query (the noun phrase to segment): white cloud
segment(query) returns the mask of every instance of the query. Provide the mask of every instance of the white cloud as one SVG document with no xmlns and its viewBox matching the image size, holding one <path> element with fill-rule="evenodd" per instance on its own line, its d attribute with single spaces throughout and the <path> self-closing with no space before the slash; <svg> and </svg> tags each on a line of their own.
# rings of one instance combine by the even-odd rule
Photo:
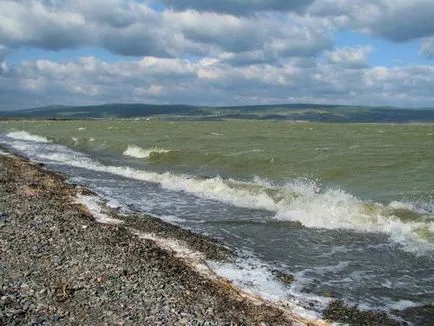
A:
<svg viewBox="0 0 434 326">
<path fill-rule="evenodd" d="M 242 15 L 251 14 L 264 11 L 280 11 L 282 12 L 297 11 L 307 7 L 313 0 L 237 0 L 217 0 L 219 1 L 211 0 L 161 0 L 161 2 L 168 6 L 177 10 L 181 10 L 194 9 L 200 11 L 227 13 L 237 15 Z M 153 2 L 159 2 L 158 0 Z"/>
<path fill-rule="evenodd" d="M 344 0 L 317 0 L 306 10 L 309 14 L 315 16 L 326 17 L 338 27 L 345 29 L 356 30 L 360 32 L 381 37 L 394 42 L 405 42 L 417 39 L 426 38 L 422 44 L 421 53 L 430 58 L 429 42 L 430 38 L 434 36 L 434 20 L 432 19 L 434 10 L 434 1 L 430 0 L 366 0 L 357 2 Z"/>
<path fill-rule="evenodd" d="M 434 58 L 434 24 L 430 14 L 434 11 L 434 0 L 372 0 L 361 1 L 331 0 L 298 1 L 276 0 L 223 0 L 219 1 L 195 0 L 178 1 L 170 0 L 1 0 L 0 8 L 0 105 L 31 106 L 58 102 L 75 104 L 132 101 L 166 103 L 223 104 L 306 101 L 311 102 L 409 105 L 425 105 L 434 101 L 430 91 L 433 87 L 433 66 L 369 67 L 369 56 L 374 48 L 370 46 L 361 46 L 333 48 L 333 33 L 337 30 L 352 30 L 382 37 L 395 42 L 421 39 L 420 54 L 428 58 Z M 137 57 L 111 62 L 90 56 L 57 62 L 52 60 L 35 60 L 12 64 L 5 63 L 19 47 L 46 49 L 52 52 L 63 49 L 93 47 L 104 49 L 118 55 Z M 170 7 L 162 10 L 152 9 L 151 3 L 163 3 Z"/>
<path fill-rule="evenodd" d="M 1 60 L 0 63 L 0 76 L 5 75 L 7 75 L 9 71 L 9 68 L 7 64 L 4 60 Z"/>
<path fill-rule="evenodd" d="M 18 106 L 35 106 L 34 98 L 51 99 L 50 103 L 55 103 L 55 99 L 61 98 L 63 103 L 76 104 L 80 103 L 113 102 L 185 103 L 215 105 L 296 102 L 304 101 L 311 102 L 362 104 L 382 104 L 406 106 L 423 106 L 434 101 L 434 67 L 423 65 L 411 65 L 403 67 L 366 67 L 361 69 L 347 68 L 336 69 L 335 64 L 319 63 L 312 60 L 287 59 L 278 66 L 267 64 L 244 66 L 232 66 L 224 61 L 210 59 L 194 61 L 148 57 L 139 60 L 108 63 L 92 57 L 85 57 L 71 62 L 61 63 L 45 60 L 29 61 L 16 66 L 8 78 L 0 79 L 0 85 L 14 85 L 15 94 L 26 91 L 28 101 L 23 104 L 25 98 L 12 97 L 5 101 Z"/>
<path fill-rule="evenodd" d="M 167 10 L 160 12 L 153 10 L 145 4 L 131 0 L 55 1 L 50 2 L 25 0 L 21 2 L 2 0 L 0 4 L 0 43 L 12 48 L 23 46 L 54 50 L 87 46 L 102 47 L 116 54 L 135 56 L 181 57 L 190 55 L 197 56 L 216 54 L 223 51 L 237 53 L 253 51 L 263 51 L 265 56 L 297 56 L 312 55 L 331 47 L 330 25 L 326 19 L 314 19 L 291 14 L 274 14 L 251 17 L 238 17 L 223 13 L 201 12 L 190 10 L 179 12 Z"/>
<path fill-rule="evenodd" d="M 330 63 L 345 67 L 352 68 L 360 68 L 368 66 L 368 57 L 370 53 L 374 50 L 372 46 L 366 46 L 362 47 L 358 47 L 354 48 L 346 47 L 337 49 L 328 53 L 327 56 Z"/>
<path fill-rule="evenodd" d="M 13 47 L 22 45 L 31 46 L 55 50 L 63 48 L 75 47 L 82 44 L 89 42 L 89 34 L 85 32 L 90 26 L 86 26 L 86 22 L 84 18 L 81 14 L 75 12 L 57 11 L 50 10 L 42 2 L 34 1 L 23 1 L 22 3 L 14 1 L 5 0 L 0 3 L 0 42 Z"/>
<path fill-rule="evenodd" d="M 434 37 L 428 37 L 430 38 L 425 38 L 422 40 L 420 53 L 424 56 L 431 59 L 434 58 Z"/>
</svg>

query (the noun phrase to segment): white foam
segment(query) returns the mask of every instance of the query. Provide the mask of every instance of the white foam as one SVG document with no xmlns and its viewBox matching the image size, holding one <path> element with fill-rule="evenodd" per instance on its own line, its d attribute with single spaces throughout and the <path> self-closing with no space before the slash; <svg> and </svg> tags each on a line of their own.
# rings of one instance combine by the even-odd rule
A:
<svg viewBox="0 0 434 326">
<path fill-rule="evenodd" d="M 137 158 L 148 158 L 150 157 L 152 153 L 165 153 L 170 152 L 170 150 L 162 149 L 154 147 L 155 148 L 148 149 L 144 149 L 138 146 L 134 145 L 128 145 L 127 149 L 123 152 L 123 155 L 132 157 Z"/>
<path fill-rule="evenodd" d="M 321 317 L 319 312 L 326 306 L 327 298 L 316 296 L 294 291 L 287 287 L 271 274 L 269 267 L 262 264 L 258 261 L 252 259 L 248 260 L 244 260 L 233 263 L 209 262 L 210 266 L 215 273 L 220 276 L 231 281 L 236 286 L 242 289 L 252 295 L 260 297 L 277 304 L 288 308 L 299 316 L 310 320 L 314 320 Z M 318 311 L 304 308 L 302 304 L 308 302 L 311 304 L 317 303 Z"/>
<path fill-rule="evenodd" d="M 381 204 L 377 203 L 367 203 L 360 200 L 350 194 L 338 189 L 329 189 L 321 193 L 310 196 L 300 196 L 284 209 L 279 209 L 274 218 L 282 220 L 288 220 L 301 222 L 306 227 L 333 229 L 345 229 L 354 230 L 360 232 L 379 232 L 388 234 L 394 242 L 402 244 L 407 251 L 417 253 L 421 253 L 434 250 L 434 244 L 418 236 L 421 230 L 430 232 L 433 225 L 433 221 L 403 221 L 394 216 L 388 216 L 386 213 L 388 209 Z M 400 206 L 395 202 L 394 207 Z"/>
<path fill-rule="evenodd" d="M 246 154 L 258 152 L 262 152 L 264 150 L 258 149 L 250 149 L 252 150 L 248 150 L 237 152 L 230 154 L 226 155 L 227 157 L 238 156 Z"/>
<path fill-rule="evenodd" d="M 403 221 L 394 216 L 390 216 L 390 207 L 378 203 L 370 203 L 363 201 L 340 189 L 322 189 L 315 181 L 303 179 L 293 181 L 282 186 L 274 185 L 269 182 L 258 179 L 249 182 L 245 182 L 217 177 L 213 178 L 203 179 L 186 175 L 179 175 L 168 172 L 164 173 L 159 173 L 122 166 L 106 166 L 83 155 L 59 145 L 50 145 L 51 151 L 46 144 L 41 144 L 45 149 L 40 149 L 34 144 L 29 144 L 22 142 L 14 142 L 11 147 L 33 153 L 36 159 L 43 159 L 53 163 L 57 163 L 96 171 L 109 173 L 137 180 L 159 184 L 163 188 L 175 191 L 181 191 L 189 193 L 201 198 L 215 200 L 235 206 L 253 209 L 267 210 L 275 213 L 274 219 L 296 221 L 309 228 L 342 229 L 354 230 L 360 232 L 379 232 L 388 234 L 394 242 L 402 244 L 407 251 L 424 254 L 425 252 L 434 250 L 434 244 L 419 235 L 428 232 L 433 232 L 434 226 L 432 219 L 421 219 L 417 221 Z M 409 207 L 408 205 L 392 202 L 391 207 Z"/>
<path fill-rule="evenodd" d="M 115 199 L 111 199 L 106 203 L 106 207 L 107 206 L 113 209 L 118 209 L 122 207 L 122 205 Z"/>
<path fill-rule="evenodd" d="M 246 261 L 236 264 L 230 263 L 211 262 L 211 267 L 218 275 L 230 280 L 237 286 L 246 290 L 255 295 L 261 296 L 268 300 L 277 301 L 285 299 L 288 292 L 284 285 L 272 276 L 267 268 L 258 264 L 250 264 Z"/>
<path fill-rule="evenodd" d="M 233 289 L 241 296 L 259 303 L 264 303 L 264 299 L 269 302 L 272 302 L 282 307 L 290 308 L 291 314 L 295 321 L 295 325 L 299 320 L 304 326 L 308 320 L 312 321 L 314 320 L 323 325 L 319 319 L 321 317 L 319 313 L 304 308 L 298 304 L 298 300 L 288 297 L 288 289 L 273 277 L 265 266 L 261 266 L 259 262 L 249 263 L 246 260 L 237 264 L 231 263 L 223 263 L 212 261 L 205 261 L 205 257 L 202 253 L 192 250 L 183 242 L 175 239 L 163 238 L 154 234 L 141 232 L 137 230 L 131 229 L 132 233 L 136 235 L 141 239 L 151 240 L 155 242 L 158 246 L 175 254 L 175 256 L 185 261 L 198 272 L 205 277 L 221 282 L 223 281 L 217 277 L 224 278 L 223 283 L 227 285 L 227 279 L 237 287 Z"/>
<path fill-rule="evenodd" d="M 36 142 L 47 143 L 52 142 L 46 138 L 42 136 L 36 135 L 29 133 L 26 131 L 12 131 L 14 132 L 9 132 L 6 136 L 13 139 L 20 140 Z"/>
<path fill-rule="evenodd" d="M 0 155 L 10 157 L 11 155 L 11 154 L 0 149 Z"/>
<path fill-rule="evenodd" d="M 388 307 L 394 310 L 404 310 L 409 308 L 413 308 L 422 306 L 422 304 L 420 303 L 416 303 L 412 301 L 408 300 L 400 300 L 388 304 Z"/>
<path fill-rule="evenodd" d="M 166 238 L 161 237 L 156 235 L 152 233 L 147 233 L 136 230 L 132 230 L 133 234 L 137 236 L 142 239 L 146 239 L 151 240 L 155 242 L 162 248 L 174 253 L 176 257 L 195 263 L 195 267 L 197 268 L 206 275 L 209 276 L 211 272 L 207 265 L 204 264 L 205 258 L 203 254 L 199 252 L 193 250 L 189 248 L 186 244 L 181 241 L 176 239 Z"/>
<path fill-rule="evenodd" d="M 402 202 L 396 201 L 391 201 L 388 206 L 392 209 L 400 209 L 413 210 L 415 209 L 413 204 L 409 203 Z"/>
<path fill-rule="evenodd" d="M 349 266 L 350 262 L 346 261 L 342 261 L 334 265 L 320 266 L 305 269 L 298 272 L 294 274 L 295 281 L 292 284 L 292 289 L 295 293 L 299 293 L 303 292 L 303 288 L 308 284 L 312 282 L 312 276 L 305 276 L 308 275 L 315 275 L 319 278 L 320 276 L 332 273 L 337 273 L 344 270 Z M 321 296 L 321 300 L 325 300 Z"/>
<path fill-rule="evenodd" d="M 90 212 L 97 222 L 105 224 L 119 224 L 123 223 L 123 221 L 118 219 L 115 219 L 110 217 L 102 211 L 102 206 L 98 197 L 94 196 L 90 196 L 78 195 L 76 201 L 76 202 L 85 206 Z"/>
<path fill-rule="evenodd" d="M 162 215 L 164 216 L 159 216 L 157 217 L 169 223 L 180 224 L 187 222 L 187 220 L 173 215 Z"/>
<path fill-rule="evenodd" d="M 291 285 L 290 292 L 292 296 L 307 299 L 311 301 L 316 303 L 317 309 L 323 310 L 332 299 L 331 298 L 318 295 L 311 293 L 305 293 L 304 288 L 313 281 L 311 279 L 320 279 L 324 275 L 338 273 L 343 270 L 344 270 L 349 266 L 349 262 L 344 261 L 333 265 L 324 266 L 320 266 L 309 268 L 299 271 L 294 274 L 294 281 Z M 341 280 L 341 282 L 345 282 L 345 280 Z"/>
</svg>

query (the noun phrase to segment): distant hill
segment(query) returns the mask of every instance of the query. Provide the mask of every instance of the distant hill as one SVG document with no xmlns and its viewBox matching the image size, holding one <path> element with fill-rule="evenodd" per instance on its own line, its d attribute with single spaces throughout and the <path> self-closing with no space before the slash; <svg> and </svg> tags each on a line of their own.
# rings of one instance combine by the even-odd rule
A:
<svg viewBox="0 0 434 326">
<path fill-rule="evenodd" d="M 434 109 L 409 109 L 389 107 L 370 107 L 312 104 L 288 104 L 244 106 L 210 107 L 183 105 L 164 105 L 117 103 L 92 106 L 64 106 L 60 105 L 35 108 L 17 111 L 0 112 L 0 119 L 126 119 L 145 118 L 179 120 L 213 120 L 236 119 L 287 120 L 292 121 L 298 120 L 320 122 L 393 122 L 397 123 L 416 122 L 434 122 Z"/>
</svg>

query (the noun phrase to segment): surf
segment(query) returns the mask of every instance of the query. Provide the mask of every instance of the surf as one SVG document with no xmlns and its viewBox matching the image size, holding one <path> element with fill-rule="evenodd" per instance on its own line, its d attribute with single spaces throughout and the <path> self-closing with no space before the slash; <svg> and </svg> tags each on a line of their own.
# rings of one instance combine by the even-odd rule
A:
<svg viewBox="0 0 434 326">
<path fill-rule="evenodd" d="M 434 231 L 434 220 L 431 211 L 416 209 L 411 205 L 395 201 L 388 204 L 362 200 L 350 193 L 337 187 L 324 187 L 318 181 L 304 178 L 290 181 L 283 184 L 277 184 L 265 179 L 255 178 L 250 181 L 243 181 L 230 178 L 225 179 L 218 176 L 207 178 L 169 172 L 160 173 L 119 165 L 105 165 L 79 152 L 74 151 L 64 146 L 50 143 L 47 138 L 25 132 L 13 132 L 6 135 L 10 140 L 9 145 L 16 150 L 31 154 L 37 160 L 57 164 L 61 164 L 115 175 L 140 181 L 154 183 L 168 190 L 188 193 L 201 198 L 212 200 L 243 208 L 268 211 L 272 213 L 270 220 L 299 222 L 307 228 L 351 230 L 357 232 L 370 232 L 387 234 L 392 241 L 401 245 L 404 250 L 419 254 L 433 251 L 434 247 L 432 239 Z M 142 148 L 134 153 L 145 154 Z"/>
<path fill-rule="evenodd" d="M 126 149 L 121 153 L 125 156 L 127 156 L 135 158 L 139 158 L 141 159 L 145 158 L 147 159 L 156 154 L 162 154 L 170 152 L 170 150 L 155 147 L 148 149 L 143 149 L 142 147 L 135 145 L 128 145 Z"/>
<path fill-rule="evenodd" d="M 52 142 L 46 138 L 46 137 L 33 134 L 30 133 L 26 131 L 14 131 L 7 133 L 7 137 L 18 140 L 34 141 L 36 142 L 47 143 Z"/>
</svg>

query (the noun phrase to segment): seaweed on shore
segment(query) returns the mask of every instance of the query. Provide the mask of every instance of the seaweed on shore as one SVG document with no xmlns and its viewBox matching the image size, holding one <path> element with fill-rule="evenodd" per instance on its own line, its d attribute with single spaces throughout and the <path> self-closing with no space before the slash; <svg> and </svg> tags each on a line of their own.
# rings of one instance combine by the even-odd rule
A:
<svg viewBox="0 0 434 326">
<path fill-rule="evenodd" d="M 333 300 L 323 312 L 323 316 L 324 318 L 335 322 L 346 323 L 350 325 L 359 326 L 372 326 L 376 325 L 380 326 L 401 326 L 408 325 L 408 323 L 394 319 L 385 312 L 381 311 L 364 310 L 360 310 L 357 305 L 353 306 L 345 304 L 343 300 Z"/>
</svg>

